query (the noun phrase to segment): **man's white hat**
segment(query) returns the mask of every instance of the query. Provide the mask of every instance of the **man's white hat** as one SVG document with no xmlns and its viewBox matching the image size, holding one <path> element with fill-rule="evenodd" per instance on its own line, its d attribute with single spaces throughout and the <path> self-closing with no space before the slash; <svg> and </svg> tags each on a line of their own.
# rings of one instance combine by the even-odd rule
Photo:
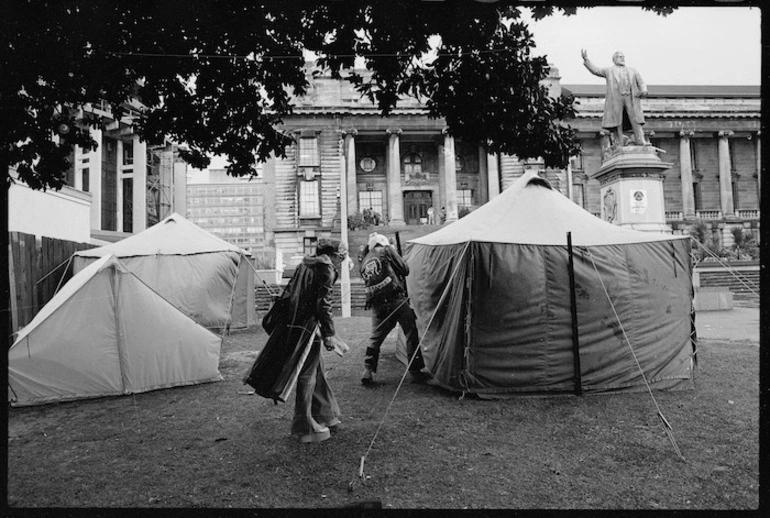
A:
<svg viewBox="0 0 770 518">
<path fill-rule="evenodd" d="M 390 243 L 387 237 L 383 235 L 376 232 L 372 232 L 369 236 L 368 246 L 370 250 L 374 248 L 378 244 L 382 246 L 389 246 Z"/>
</svg>

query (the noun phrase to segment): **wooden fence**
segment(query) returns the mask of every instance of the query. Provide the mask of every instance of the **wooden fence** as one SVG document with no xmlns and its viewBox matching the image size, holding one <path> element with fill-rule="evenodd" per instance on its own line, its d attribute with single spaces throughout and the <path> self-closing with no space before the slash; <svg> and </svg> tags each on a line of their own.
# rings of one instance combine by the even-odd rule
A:
<svg viewBox="0 0 770 518">
<path fill-rule="evenodd" d="M 37 313 L 72 276 L 72 266 L 69 259 L 76 251 L 94 248 L 94 245 L 32 235 L 19 232 L 9 232 L 8 268 L 10 279 L 10 287 L 12 331 L 15 333 L 31 321 Z"/>
</svg>

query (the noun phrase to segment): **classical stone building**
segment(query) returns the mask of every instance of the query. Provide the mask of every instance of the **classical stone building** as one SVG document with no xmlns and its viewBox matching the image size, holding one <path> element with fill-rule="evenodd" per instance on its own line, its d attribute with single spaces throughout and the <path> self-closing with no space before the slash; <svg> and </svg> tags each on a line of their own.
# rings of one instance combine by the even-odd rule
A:
<svg viewBox="0 0 770 518">
<path fill-rule="evenodd" d="M 94 103 L 83 108 L 103 121 L 100 127 L 88 129 L 98 146 L 88 152 L 76 146 L 70 156 L 71 168 L 66 174 L 66 185 L 60 190 L 33 191 L 20 182 L 9 190 L 9 230 L 73 241 L 115 241 L 148 228 L 172 212 L 185 212 L 185 196 L 186 164 L 179 159 L 177 147 L 169 143 L 150 145 L 140 139 L 134 130 L 133 121 L 136 114 L 130 108 L 121 120 L 116 120 L 108 103 Z M 13 168 L 9 173 L 15 177 Z"/>
<path fill-rule="evenodd" d="M 523 161 L 514 156 L 491 154 L 447 134 L 443 120 L 429 119 L 420 103 L 410 98 L 399 104 L 390 117 L 381 117 L 373 105 L 358 95 L 347 82 L 319 76 L 306 97 L 298 100 L 294 115 L 285 119 L 284 126 L 297 140 L 284 159 L 272 159 L 264 167 L 266 244 L 291 255 L 310 250 L 318 237 L 339 232 L 341 203 L 346 203 L 349 215 L 370 207 L 392 226 L 426 223 L 430 207 L 438 215 L 444 208 L 447 222 L 455 221 L 465 208 L 472 210 L 498 194 L 527 169 L 537 169 L 558 190 L 595 215 L 600 215 L 599 183 L 591 176 L 600 168 L 604 86 L 562 84 L 555 67 L 546 82 L 553 95 L 572 93 L 579 102 L 579 116 L 569 123 L 578 131 L 583 150 L 566 170 L 546 169 L 537 160 Z M 665 161 L 674 165 L 664 173 L 666 219 L 674 232 L 682 232 L 697 221 L 706 221 L 723 247 L 731 244 L 731 226 L 743 226 L 758 237 L 759 218 L 760 108 L 759 87 L 737 86 L 651 86 L 643 105 L 647 119 L 645 130 Z"/>
</svg>

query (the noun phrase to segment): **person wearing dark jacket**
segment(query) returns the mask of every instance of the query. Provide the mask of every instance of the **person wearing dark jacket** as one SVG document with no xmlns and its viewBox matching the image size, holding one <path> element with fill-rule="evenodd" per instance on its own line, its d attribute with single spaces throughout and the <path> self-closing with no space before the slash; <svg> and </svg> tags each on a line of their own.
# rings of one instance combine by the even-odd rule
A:
<svg viewBox="0 0 770 518">
<path fill-rule="evenodd" d="M 268 398 L 284 401 L 296 379 L 296 400 L 291 432 L 300 442 L 320 442 L 330 438 L 330 429 L 340 424 L 340 408 L 325 376 L 321 352 L 321 343 L 328 351 L 345 344 L 336 336 L 332 313 L 332 287 L 338 276 L 338 270 L 347 253 L 347 246 L 333 240 L 319 239 L 314 256 L 305 256 L 281 295 L 263 321 L 263 326 L 270 335 L 267 343 L 243 382 L 255 388 L 256 393 Z"/>
<path fill-rule="evenodd" d="M 372 310 L 372 329 L 365 355 L 365 365 L 361 380 L 365 386 L 373 383 L 373 375 L 377 370 L 380 348 L 386 337 L 398 322 L 405 335 L 408 359 L 415 358 L 408 367 L 413 380 L 419 382 L 426 381 L 430 376 L 424 369 L 425 365 L 419 347 L 419 338 L 416 322 L 416 316 L 407 299 L 405 278 L 409 273 L 409 267 L 384 235 L 373 232 L 370 236 L 369 242 L 362 252 L 363 257 L 359 269 L 366 286 L 366 308 Z"/>
</svg>

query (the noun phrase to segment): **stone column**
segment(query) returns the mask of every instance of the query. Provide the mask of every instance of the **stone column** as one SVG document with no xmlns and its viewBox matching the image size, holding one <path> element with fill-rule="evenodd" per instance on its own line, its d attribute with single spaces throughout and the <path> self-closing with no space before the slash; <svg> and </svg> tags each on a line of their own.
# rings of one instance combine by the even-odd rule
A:
<svg viewBox="0 0 770 518">
<path fill-rule="evenodd" d="M 346 179 L 347 197 L 347 204 L 348 212 L 352 214 L 359 210 L 358 203 L 357 181 L 356 174 L 356 167 L 355 138 L 358 130 L 352 129 L 343 132 L 344 138 L 344 145 L 345 167 L 342 173 Z"/>
<path fill-rule="evenodd" d="M 693 131 L 683 130 L 679 132 L 680 138 L 680 160 L 682 207 L 683 217 L 686 219 L 695 217 L 695 207 L 693 185 L 693 176 L 691 156 L 691 142 L 690 140 L 694 133 Z"/>
<path fill-rule="evenodd" d="M 489 196 L 489 200 L 490 200 L 497 196 L 501 192 L 500 186 L 498 154 L 494 153 L 486 155 L 487 168 Z"/>
<path fill-rule="evenodd" d="M 405 226 L 404 218 L 403 195 L 401 185 L 401 161 L 399 136 L 403 131 L 400 129 L 389 129 L 385 131 L 389 134 L 388 147 L 387 181 L 388 207 L 388 217 L 391 226 Z"/>
<path fill-rule="evenodd" d="M 718 134 L 719 139 L 718 144 L 718 156 L 721 210 L 723 217 L 734 217 L 734 202 L 732 192 L 732 187 L 731 168 L 728 137 L 734 134 L 732 131 L 720 131 Z"/>
<path fill-rule="evenodd" d="M 147 148 L 146 143 L 142 141 L 138 135 L 134 135 L 132 143 L 133 149 L 133 216 L 132 214 L 133 233 L 139 233 L 147 228 Z M 173 170 L 173 156 L 172 158 L 172 172 Z M 164 217 L 159 213 L 160 218 Z"/>
<path fill-rule="evenodd" d="M 450 223 L 458 220 L 457 193 L 456 166 L 455 147 L 454 138 L 444 129 L 444 169 L 442 173 L 445 177 L 444 185 L 445 189 L 444 199 L 446 200 L 446 222 Z"/>
</svg>

